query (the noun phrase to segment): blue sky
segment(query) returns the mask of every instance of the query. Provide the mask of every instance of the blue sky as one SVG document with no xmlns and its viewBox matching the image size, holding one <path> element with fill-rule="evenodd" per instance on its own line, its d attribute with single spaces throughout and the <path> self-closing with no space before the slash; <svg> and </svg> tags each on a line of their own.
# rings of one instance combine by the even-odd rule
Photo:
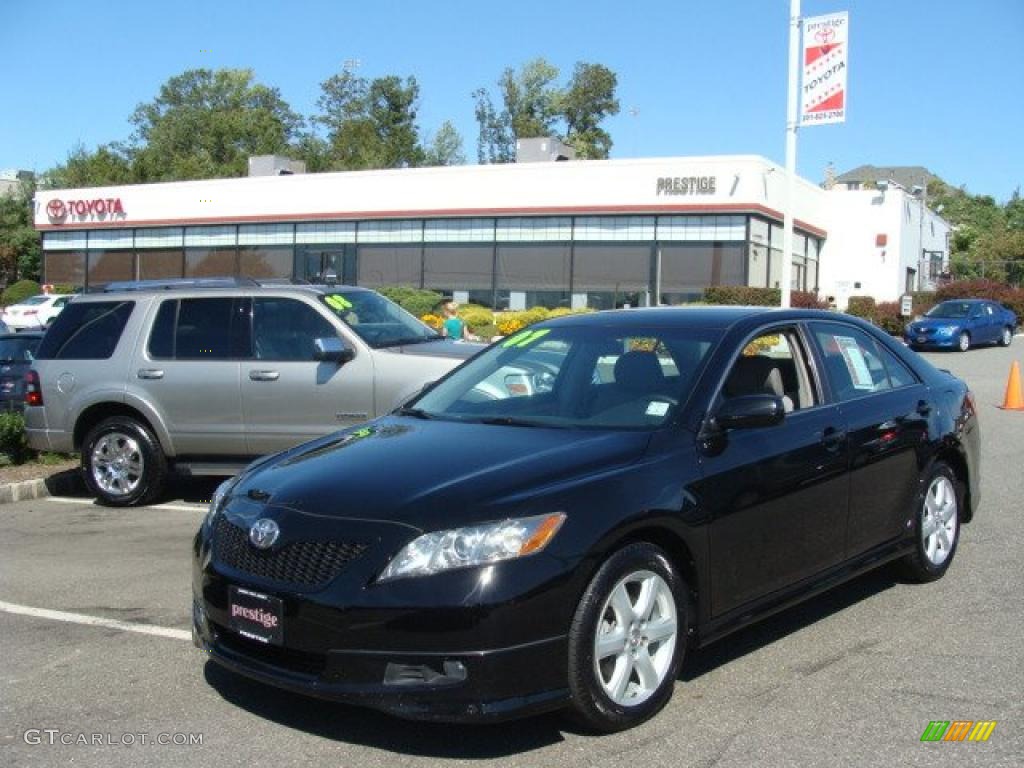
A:
<svg viewBox="0 0 1024 768">
<path fill-rule="evenodd" d="M 0 0 L 4 63 L 0 73 L 0 168 L 45 169 L 62 160 L 77 142 L 89 147 L 130 136 L 129 116 L 138 103 L 152 99 L 163 81 L 191 67 L 252 67 L 260 81 L 277 87 L 298 113 L 313 112 L 320 82 L 354 59 L 365 77 L 415 74 L 421 85 L 420 127 L 428 133 L 450 118 L 463 135 L 468 159 L 475 159 L 476 131 L 471 93 L 478 86 L 493 86 L 503 68 L 543 55 L 568 77 L 576 60 L 604 63 L 618 74 L 622 113 L 607 123 L 614 141 L 613 157 L 754 153 L 783 162 L 788 0 L 618 0 L 578 0 L 505 2 L 366 0 L 179 0 L 164 2 Z M 819 182 L 830 160 L 840 172 L 864 163 L 926 166 L 950 182 L 1004 201 L 1024 182 L 1024 0 L 802 0 L 804 16 L 849 10 L 851 43 L 847 124 L 801 129 L 797 164 L 801 175 Z"/>
</svg>

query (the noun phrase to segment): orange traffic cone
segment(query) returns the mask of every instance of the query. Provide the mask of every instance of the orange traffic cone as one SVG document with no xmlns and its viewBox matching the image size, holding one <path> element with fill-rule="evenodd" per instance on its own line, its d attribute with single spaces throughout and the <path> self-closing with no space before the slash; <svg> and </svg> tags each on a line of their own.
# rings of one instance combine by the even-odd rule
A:
<svg viewBox="0 0 1024 768">
<path fill-rule="evenodd" d="M 1007 384 L 1004 402 L 1001 407 L 1005 410 L 1017 410 L 1024 411 L 1024 396 L 1022 392 L 1020 368 L 1018 362 L 1014 361 L 1011 367 L 1010 373 Z"/>
</svg>

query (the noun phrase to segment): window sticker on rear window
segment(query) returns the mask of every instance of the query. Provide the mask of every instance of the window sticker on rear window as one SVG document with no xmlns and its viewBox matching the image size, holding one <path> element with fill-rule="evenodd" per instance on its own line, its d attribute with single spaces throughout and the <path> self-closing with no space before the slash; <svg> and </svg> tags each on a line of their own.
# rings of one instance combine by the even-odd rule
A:
<svg viewBox="0 0 1024 768">
<path fill-rule="evenodd" d="M 833 336 L 843 358 L 845 364 L 850 374 L 854 389 L 874 391 L 875 385 L 863 352 L 854 338 L 845 336 Z"/>
</svg>

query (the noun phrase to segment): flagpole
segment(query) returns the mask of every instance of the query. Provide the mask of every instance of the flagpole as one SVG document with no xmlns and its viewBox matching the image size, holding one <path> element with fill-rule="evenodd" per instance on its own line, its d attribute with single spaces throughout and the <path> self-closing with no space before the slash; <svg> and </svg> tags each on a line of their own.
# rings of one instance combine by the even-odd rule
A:
<svg viewBox="0 0 1024 768">
<path fill-rule="evenodd" d="M 781 297 L 781 307 L 786 308 L 790 307 L 792 271 L 793 231 L 794 223 L 793 210 L 794 209 L 798 118 L 798 87 L 800 32 L 800 0 L 790 0 L 789 60 L 788 65 L 787 115 L 785 156 L 786 176 L 786 188 L 784 212 L 783 252 L 780 283 Z"/>
</svg>

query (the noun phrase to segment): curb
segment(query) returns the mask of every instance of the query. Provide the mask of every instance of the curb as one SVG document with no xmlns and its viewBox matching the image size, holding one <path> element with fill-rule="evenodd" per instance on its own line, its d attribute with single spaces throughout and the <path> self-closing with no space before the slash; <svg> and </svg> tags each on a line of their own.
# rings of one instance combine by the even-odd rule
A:
<svg viewBox="0 0 1024 768">
<path fill-rule="evenodd" d="M 78 472 L 73 470 L 59 473 L 48 478 L 41 478 L 0 485 L 0 504 L 12 503 L 22 501 L 44 498 L 52 496 L 74 495 L 83 492 L 84 485 Z"/>
</svg>

